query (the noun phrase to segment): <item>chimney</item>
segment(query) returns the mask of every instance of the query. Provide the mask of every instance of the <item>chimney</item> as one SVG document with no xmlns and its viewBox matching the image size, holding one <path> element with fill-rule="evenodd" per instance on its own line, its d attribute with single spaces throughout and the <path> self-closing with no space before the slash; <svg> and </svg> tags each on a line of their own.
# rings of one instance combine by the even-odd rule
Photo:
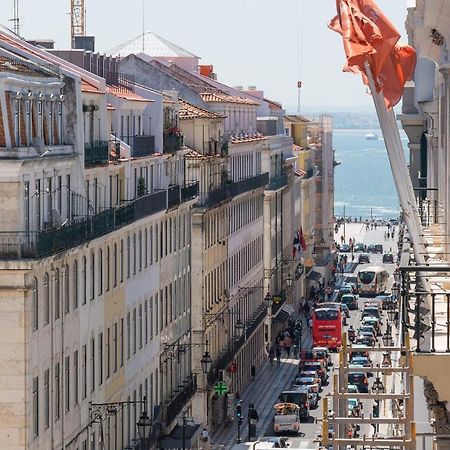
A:
<svg viewBox="0 0 450 450">
<path fill-rule="evenodd" d="M 95 37 L 93 36 L 85 36 L 78 35 L 74 36 L 74 43 L 73 48 L 76 49 L 82 49 L 87 51 L 94 52 L 95 50 Z"/>
<path fill-rule="evenodd" d="M 256 86 L 248 86 L 248 91 L 256 91 Z"/>
<path fill-rule="evenodd" d="M 243 86 L 235 86 L 234 88 L 237 90 L 242 91 L 243 90 Z"/>
</svg>

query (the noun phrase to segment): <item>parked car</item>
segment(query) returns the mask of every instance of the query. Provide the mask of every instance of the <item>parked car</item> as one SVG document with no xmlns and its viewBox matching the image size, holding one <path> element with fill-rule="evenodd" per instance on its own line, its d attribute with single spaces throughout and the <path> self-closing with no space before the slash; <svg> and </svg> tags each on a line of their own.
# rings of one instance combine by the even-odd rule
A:
<svg viewBox="0 0 450 450">
<path fill-rule="evenodd" d="M 341 303 L 346 305 L 349 310 L 357 310 L 358 308 L 358 302 L 357 297 L 353 294 L 346 294 L 342 296 L 340 300 Z"/>
<path fill-rule="evenodd" d="M 367 247 L 367 252 L 370 253 L 374 253 L 374 248 L 375 244 L 369 244 Z"/>
<path fill-rule="evenodd" d="M 366 251 L 366 246 L 362 243 L 356 243 L 354 246 L 354 251 L 357 252 L 362 252 Z"/>
<path fill-rule="evenodd" d="M 383 252 L 383 248 L 382 244 L 374 244 L 374 248 L 373 253 L 378 253 L 382 254 Z"/>
<path fill-rule="evenodd" d="M 357 371 L 353 372 L 349 372 L 348 375 L 348 382 L 349 384 L 353 384 L 357 386 L 360 393 L 368 393 L 368 379 L 365 373 L 361 372 L 355 372 Z"/>
<path fill-rule="evenodd" d="M 372 335 L 368 334 L 358 334 L 356 341 L 357 344 L 362 344 L 362 345 L 374 347 L 376 342 L 375 338 Z"/>
<path fill-rule="evenodd" d="M 382 258 L 382 262 L 385 263 L 394 263 L 394 255 L 391 253 L 384 253 Z"/>
<path fill-rule="evenodd" d="M 358 263 L 362 264 L 363 263 L 370 263 L 370 258 L 368 254 L 366 253 L 360 253 L 358 259 Z"/>
</svg>

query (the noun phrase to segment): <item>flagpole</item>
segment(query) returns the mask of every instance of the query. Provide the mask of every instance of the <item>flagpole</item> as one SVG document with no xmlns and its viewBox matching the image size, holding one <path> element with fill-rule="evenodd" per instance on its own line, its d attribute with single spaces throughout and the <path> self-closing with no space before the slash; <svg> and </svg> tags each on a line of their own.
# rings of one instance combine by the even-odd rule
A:
<svg viewBox="0 0 450 450">
<path fill-rule="evenodd" d="M 426 252 L 425 242 L 423 238 L 422 226 L 415 205 L 414 193 L 408 172 L 398 129 L 393 111 L 389 112 L 386 106 L 384 96 L 376 90 L 372 72 L 370 66 L 366 60 L 365 65 L 366 73 L 383 135 L 394 179 L 407 228 L 413 245 L 413 251 L 416 264 L 421 265 L 427 265 L 426 260 L 424 255 Z M 424 291 L 429 292 L 430 288 L 429 281 L 424 277 L 420 277 L 423 284 Z M 424 300 L 427 308 L 431 311 L 431 299 L 429 295 L 426 295 Z M 430 337 L 426 336 L 422 348 L 425 350 L 430 347 Z"/>
</svg>

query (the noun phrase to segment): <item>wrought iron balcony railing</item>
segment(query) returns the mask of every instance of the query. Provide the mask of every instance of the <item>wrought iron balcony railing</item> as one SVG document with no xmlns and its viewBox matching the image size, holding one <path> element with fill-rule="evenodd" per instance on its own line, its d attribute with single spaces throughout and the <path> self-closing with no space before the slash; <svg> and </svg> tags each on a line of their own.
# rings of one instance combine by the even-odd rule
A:
<svg viewBox="0 0 450 450">
<path fill-rule="evenodd" d="M 182 410 L 188 401 L 192 398 L 195 393 L 197 389 L 197 382 L 195 374 L 191 374 L 191 376 L 180 386 L 178 391 L 174 397 L 169 401 L 164 404 L 162 408 L 162 417 L 163 421 L 167 426 L 171 423 Z"/>
<path fill-rule="evenodd" d="M 136 158 L 137 157 L 142 157 L 149 156 L 155 153 L 155 136 L 153 135 L 143 136 L 145 135 L 137 135 L 132 137 L 131 150 L 131 156 Z"/>
<path fill-rule="evenodd" d="M 43 258 L 82 244 L 118 229 L 140 219 L 177 205 L 198 195 L 198 183 L 193 183 L 181 189 L 181 197 L 179 186 L 173 186 L 167 190 L 161 190 L 138 198 L 119 207 L 109 209 L 95 215 L 88 216 L 82 220 L 60 227 L 36 232 L 16 231 L 0 232 L 0 259 L 6 260 L 15 259 L 28 259 Z"/>
<path fill-rule="evenodd" d="M 163 149 L 164 153 L 174 153 L 182 149 L 183 145 L 183 136 L 168 135 L 164 135 L 163 140 Z"/>
<path fill-rule="evenodd" d="M 104 164 L 108 163 L 109 159 L 109 145 L 108 141 L 96 141 L 92 143 L 85 144 L 85 165 L 87 166 L 99 164 Z"/>
</svg>

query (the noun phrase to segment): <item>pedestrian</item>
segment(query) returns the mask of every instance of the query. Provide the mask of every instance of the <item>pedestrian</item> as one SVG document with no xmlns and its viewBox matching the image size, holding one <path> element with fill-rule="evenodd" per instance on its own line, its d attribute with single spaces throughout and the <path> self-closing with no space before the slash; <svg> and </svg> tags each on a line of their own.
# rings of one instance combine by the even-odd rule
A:
<svg viewBox="0 0 450 450">
<path fill-rule="evenodd" d="M 271 367 L 273 366 L 273 362 L 275 355 L 275 351 L 273 346 L 271 346 L 269 350 L 269 363 Z"/>
<path fill-rule="evenodd" d="M 387 234 L 385 230 L 384 235 L 384 240 L 386 241 Z"/>
<path fill-rule="evenodd" d="M 251 376 L 253 381 L 255 380 L 256 372 L 256 368 L 253 364 L 251 367 Z"/>
<path fill-rule="evenodd" d="M 278 346 L 276 349 L 276 356 L 277 362 L 277 366 L 280 366 L 281 360 L 281 348 Z"/>
<path fill-rule="evenodd" d="M 205 450 L 209 450 L 210 448 L 210 441 L 209 434 L 206 428 L 203 428 L 202 433 L 201 431 L 201 436 L 200 438 L 203 444 L 203 447 L 201 447 Z"/>
<path fill-rule="evenodd" d="M 312 334 L 313 322 L 312 318 L 309 318 L 308 322 L 308 326 L 310 330 L 311 335 Z"/>
</svg>

